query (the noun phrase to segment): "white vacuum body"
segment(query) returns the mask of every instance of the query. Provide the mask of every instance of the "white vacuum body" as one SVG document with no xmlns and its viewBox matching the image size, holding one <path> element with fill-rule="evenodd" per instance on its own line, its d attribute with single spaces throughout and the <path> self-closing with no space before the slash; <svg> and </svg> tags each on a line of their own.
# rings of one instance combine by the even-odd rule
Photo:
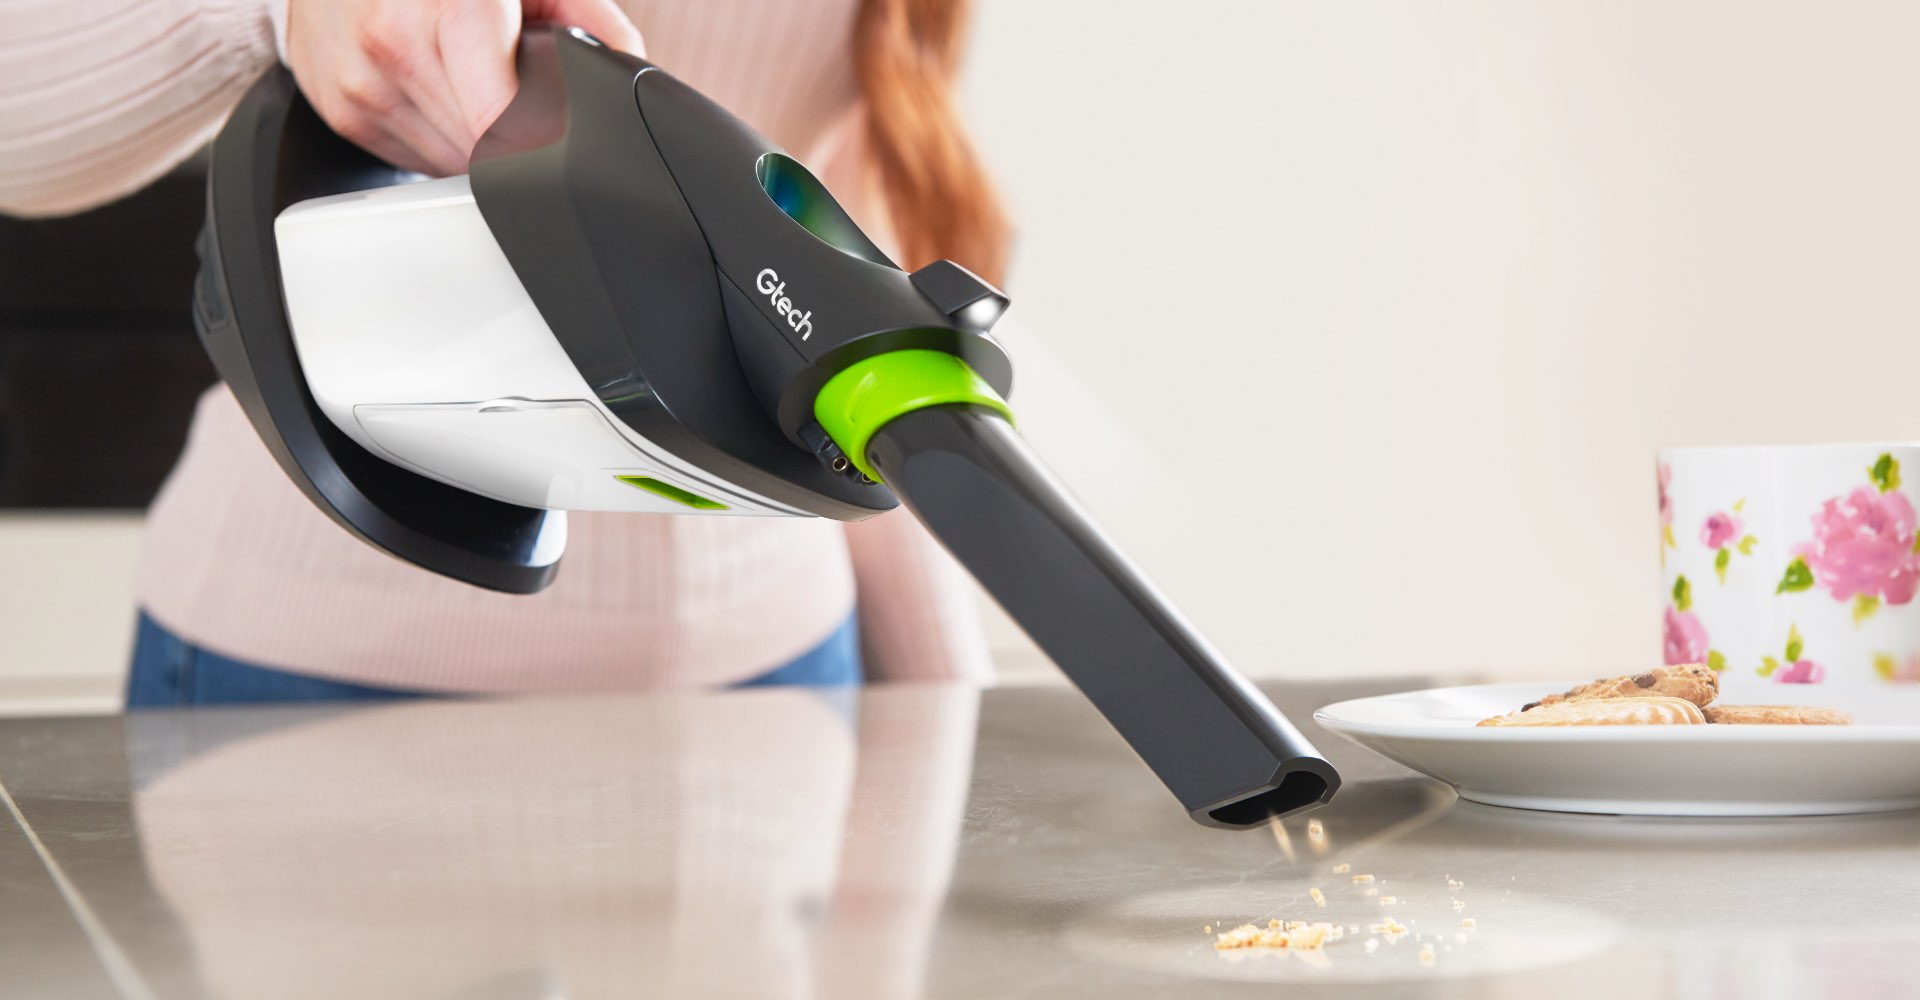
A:
<svg viewBox="0 0 1920 1000">
<path fill-rule="evenodd" d="M 296 349 L 315 399 L 331 422 L 363 447 L 395 464 L 453 486 L 508 503 L 555 510 L 809 516 L 677 459 L 610 412 L 554 337 L 477 209 L 466 175 L 313 199 L 292 205 L 275 219 L 274 232 L 283 268 L 285 300 Z"/>
</svg>

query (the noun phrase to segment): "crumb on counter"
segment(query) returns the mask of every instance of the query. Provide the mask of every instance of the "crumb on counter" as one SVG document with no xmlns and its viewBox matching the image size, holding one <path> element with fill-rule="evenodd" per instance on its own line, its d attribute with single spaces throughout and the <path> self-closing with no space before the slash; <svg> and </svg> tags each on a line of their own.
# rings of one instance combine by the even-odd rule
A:
<svg viewBox="0 0 1920 1000">
<path fill-rule="evenodd" d="M 1429 943 L 1422 946 L 1419 953 L 1419 961 L 1424 965 L 1434 965 L 1436 958 L 1436 954 L 1433 944 Z"/>
<path fill-rule="evenodd" d="M 1464 888 L 1465 882 L 1453 879 L 1449 876 L 1447 879 L 1447 885 L 1450 890 L 1457 890 Z"/>
<path fill-rule="evenodd" d="M 1381 896 L 1378 901 L 1380 906 L 1389 906 L 1397 904 L 1397 896 Z"/>
<path fill-rule="evenodd" d="M 1409 928 L 1402 925 L 1392 917 L 1388 916 L 1379 923 L 1369 925 L 1369 932 L 1375 934 L 1383 936 L 1391 943 L 1395 942 L 1409 933 Z"/>
<path fill-rule="evenodd" d="M 1351 865 L 1348 863 L 1342 863 L 1333 867 L 1332 874 L 1345 874 L 1351 871 Z"/>
<path fill-rule="evenodd" d="M 1476 922 L 1474 918 L 1469 917 L 1462 920 L 1461 925 L 1464 930 L 1472 930 L 1476 928 Z"/>
<path fill-rule="evenodd" d="M 1362 873 L 1353 875 L 1351 881 L 1356 884 L 1369 884 L 1375 882 L 1375 877 L 1371 874 Z"/>
<path fill-rule="evenodd" d="M 1310 896 L 1317 906 L 1324 908 L 1326 905 L 1326 900 L 1321 888 L 1314 887 L 1310 889 Z"/>
<path fill-rule="evenodd" d="M 1377 896 L 1380 890 L 1376 887 L 1364 889 L 1363 891 L 1363 895 L 1370 896 Z"/>
<path fill-rule="evenodd" d="M 1317 950 L 1330 940 L 1338 940 L 1340 936 L 1337 928 L 1327 923 L 1308 923 L 1304 921 L 1283 922 L 1272 918 L 1264 928 L 1248 923 L 1218 935 L 1214 946 L 1217 951 L 1230 951 L 1242 949 L 1265 948 L 1305 951 Z"/>
</svg>

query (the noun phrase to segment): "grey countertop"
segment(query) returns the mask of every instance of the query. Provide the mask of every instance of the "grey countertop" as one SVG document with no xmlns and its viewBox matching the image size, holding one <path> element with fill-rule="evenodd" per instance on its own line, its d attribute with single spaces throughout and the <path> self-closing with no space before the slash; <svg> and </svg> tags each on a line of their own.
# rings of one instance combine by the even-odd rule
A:
<svg viewBox="0 0 1920 1000">
<path fill-rule="evenodd" d="M 1228 833 L 1195 826 L 1091 710 L 1071 691 L 896 686 L 829 694 L 793 690 L 519 701 L 413 702 L 367 707 L 144 713 L 122 718 L 0 721 L 0 996 L 297 998 L 880 997 L 1793 997 L 1913 996 L 1920 988 L 1920 818 L 1913 814 L 1764 821 L 1679 821 L 1525 813 L 1461 803 L 1444 787 L 1305 725 L 1347 779 L 1332 805 L 1273 830 Z M 1315 956 L 1219 954 L 1205 929 L 1271 919 L 1325 920 L 1356 929 Z M 1426 683 L 1273 687 L 1297 721 L 1323 702 Z M 1366 929 L 1389 915 L 1410 932 L 1392 943 Z"/>
</svg>

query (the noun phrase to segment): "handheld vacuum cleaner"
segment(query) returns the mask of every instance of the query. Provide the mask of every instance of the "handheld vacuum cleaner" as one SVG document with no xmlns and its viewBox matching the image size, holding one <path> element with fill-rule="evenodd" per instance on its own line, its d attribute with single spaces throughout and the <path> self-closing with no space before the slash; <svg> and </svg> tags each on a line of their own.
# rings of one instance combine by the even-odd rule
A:
<svg viewBox="0 0 1920 1000">
<path fill-rule="evenodd" d="M 804 166 L 666 71 L 569 27 L 529 29 L 521 42 L 519 94 L 476 146 L 468 175 L 428 181 L 382 163 L 328 130 L 281 68 L 268 73 L 244 98 L 213 147 L 195 309 L 205 348 L 280 465 L 312 501 L 358 538 L 425 569 L 499 592 L 535 593 L 553 579 L 566 542 L 565 510 L 864 519 L 904 503 L 1068 675 L 1201 824 L 1240 829 L 1328 801 L 1338 774 L 1261 693 L 1230 668 L 1109 541 L 1015 432 L 1008 402 L 1012 365 L 989 330 L 1009 303 L 1000 291 L 949 260 L 906 273 L 872 243 Z"/>
</svg>

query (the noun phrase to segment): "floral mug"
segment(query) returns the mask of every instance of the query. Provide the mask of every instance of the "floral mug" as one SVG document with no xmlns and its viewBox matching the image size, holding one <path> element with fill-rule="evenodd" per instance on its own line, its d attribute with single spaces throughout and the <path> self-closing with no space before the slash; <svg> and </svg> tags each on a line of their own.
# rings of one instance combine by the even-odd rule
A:
<svg viewBox="0 0 1920 1000">
<path fill-rule="evenodd" d="M 1659 453 L 1657 468 L 1664 619 L 1664 658 L 1667 663 L 1703 662 L 1730 680 L 1863 685 L 1920 681 L 1920 540 L 1913 493 L 1902 472 L 1920 478 L 1920 445 L 1812 445 L 1801 446 L 1671 449 Z"/>
</svg>

